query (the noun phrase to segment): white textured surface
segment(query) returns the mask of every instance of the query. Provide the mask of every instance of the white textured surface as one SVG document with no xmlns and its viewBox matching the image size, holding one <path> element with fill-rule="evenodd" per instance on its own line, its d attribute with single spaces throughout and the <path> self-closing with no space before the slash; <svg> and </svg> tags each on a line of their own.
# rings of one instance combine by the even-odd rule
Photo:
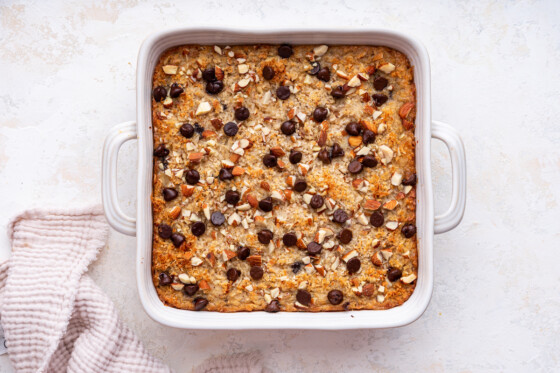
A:
<svg viewBox="0 0 560 373">
<path fill-rule="evenodd" d="M 560 311 L 558 258 L 560 253 L 560 127 L 558 123 L 560 95 L 560 3 L 556 1 L 401 2 L 307 1 L 299 8 L 290 5 L 301 1 L 238 2 L 190 1 L 180 6 L 167 2 L 106 1 L 92 2 L 33 1 L 24 3 L 4 1 L 0 4 L 0 143 L 0 225 L 5 225 L 9 217 L 27 207 L 77 205 L 100 202 L 100 149 L 107 130 L 116 123 L 135 118 L 135 61 L 140 42 L 152 31 L 179 26 L 213 25 L 239 27 L 386 27 L 411 33 L 426 44 L 432 61 L 433 117 L 458 127 L 467 147 L 469 192 L 464 222 L 455 230 L 435 238 L 435 288 L 431 304 L 421 319 L 409 326 L 392 330 L 333 332 L 211 332 L 174 330 L 154 323 L 144 314 L 135 289 L 134 262 L 135 239 L 112 232 L 107 248 L 91 270 L 91 275 L 113 300 L 124 321 L 138 334 L 149 350 L 179 371 L 187 371 L 210 355 L 261 350 L 269 367 L 278 372 L 315 371 L 551 371 L 560 366 Z M 442 211 L 449 198 L 449 166 L 444 146 L 433 142 L 433 175 L 436 197 L 436 211 Z M 134 211 L 136 165 L 134 144 L 127 145 L 121 157 L 121 195 L 128 212 Z M 0 240 L 2 259 L 9 256 L 7 237 L 2 233 Z M 0 357 L 0 371 L 12 371 L 6 356 Z"/>
</svg>

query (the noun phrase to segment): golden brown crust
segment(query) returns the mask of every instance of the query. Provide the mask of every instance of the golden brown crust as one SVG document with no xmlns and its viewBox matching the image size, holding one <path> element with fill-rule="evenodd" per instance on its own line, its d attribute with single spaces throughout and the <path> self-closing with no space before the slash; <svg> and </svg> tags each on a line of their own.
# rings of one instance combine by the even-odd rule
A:
<svg viewBox="0 0 560 373">
<path fill-rule="evenodd" d="M 281 311 L 339 311 L 347 309 L 386 309 L 403 304 L 413 292 L 417 273 L 417 237 L 406 238 L 401 230 L 405 223 L 415 223 L 415 186 L 402 185 L 399 175 L 404 179 L 415 173 L 414 121 L 416 112 L 413 68 L 404 54 L 389 48 L 368 46 L 331 46 L 322 57 L 313 54 L 315 46 L 295 46 L 291 58 L 279 58 L 276 45 L 236 46 L 217 52 L 213 46 L 186 45 L 163 52 L 154 72 L 153 87 L 164 86 L 168 95 L 173 82 L 185 89 L 178 97 L 152 101 L 154 148 L 162 143 L 170 153 L 165 157 L 154 157 L 152 275 L 159 297 L 168 306 L 194 310 L 194 298 L 204 298 L 209 301 L 204 310 L 226 312 L 264 310 L 271 300 L 278 299 Z M 350 137 L 344 129 L 349 122 L 357 122 L 376 133 L 376 140 L 367 146 L 379 162 L 375 168 L 365 168 L 357 175 L 348 173 L 348 163 L 366 152 L 361 137 Z M 316 258 L 310 258 L 304 249 L 283 246 L 282 237 L 286 232 L 297 232 L 301 248 L 317 238 L 321 228 L 324 248 Z M 303 193 L 293 191 L 293 180 L 304 177 L 309 186 L 307 194 L 319 194 L 337 207 L 317 211 L 310 208 Z M 218 66 L 217 75 L 223 74 L 224 90 L 216 95 L 207 94 L 201 72 L 209 66 Z M 354 233 L 349 244 L 340 244 L 335 235 L 344 228 L 331 220 L 333 209 L 343 208 L 351 218 L 347 227 Z M 252 256 L 260 256 L 265 275 L 258 281 L 249 276 L 250 263 L 260 259 L 241 260 L 235 256 L 238 246 L 249 246 Z M 330 148 L 336 142 L 344 149 L 344 155 L 325 165 L 318 158 L 319 142 Z M 312 59 L 330 68 L 331 80 L 326 83 L 307 73 Z M 178 249 L 170 239 L 161 238 L 158 233 L 159 224 L 166 224 L 186 238 Z M 349 274 L 342 258 L 355 249 L 362 266 L 357 273 Z M 188 139 L 178 133 L 182 123 L 198 123 L 205 131 Z M 364 79 L 343 98 L 335 100 L 330 93 L 335 86 L 357 83 L 355 77 Z M 260 212 L 255 202 L 269 196 L 276 197 L 273 212 Z M 237 208 L 225 203 L 224 193 L 234 188 L 242 195 Z M 273 245 L 262 245 L 256 235 L 264 227 L 274 232 Z M 214 227 L 205 215 L 215 211 L 221 211 L 227 220 L 221 227 Z M 297 132 L 291 137 L 280 132 L 280 125 L 289 118 L 297 123 Z M 198 170 L 202 182 L 193 187 L 184 182 L 187 169 Z M 279 167 L 266 168 L 261 160 L 272 148 L 279 160 Z M 309 308 L 295 302 L 298 288 L 311 293 L 312 301 Z M 224 182 L 218 178 L 219 168 L 236 166 L 234 180 Z M 329 115 L 322 124 L 312 119 L 314 109 L 319 106 L 329 108 Z M 290 98 L 284 101 L 276 98 L 276 88 L 281 85 L 292 86 Z M 234 120 L 234 109 L 241 106 L 248 107 L 251 116 L 245 121 Z M 326 295 L 333 289 L 343 292 L 344 300 L 336 306 L 330 303 Z M 384 225 L 377 228 L 368 223 L 373 210 L 384 214 Z M 292 148 L 300 150 L 304 157 L 299 165 L 292 165 L 287 159 Z M 206 232 L 197 238 L 191 232 L 191 224 L 200 220 L 206 225 Z M 234 137 L 224 135 L 223 126 L 231 120 L 240 126 Z M 391 266 L 402 271 L 402 279 L 390 282 L 386 272 Z M 179 196 L 166 202 L 162 196 L 163 188 L 174 188 Z M 372 82 L 377 77 L 388 78 L 388 87 L 377 91 Z M 262 70 L 266 65 L 276 70 L 273 80 L 263 80 Z M 229 268 L 237 268 L 241 274 L 233 284 L 225 275 Z M 193 296 L 187 295 L 183 287 L 195 282 L 199 289 Z M 211 112 L 195 115 L 202 101 L 210 104 Z M 174 285 L 160 284 L 160 273 L 168 273 Z M 389 101 L 376 105 L 373 94 L 385 94 Z M 293 263 L 305 261 L 296 275 L 292 268 Z M 241 140 L 248 140 L 248 146 L 239 151 Z"/>
</svg>

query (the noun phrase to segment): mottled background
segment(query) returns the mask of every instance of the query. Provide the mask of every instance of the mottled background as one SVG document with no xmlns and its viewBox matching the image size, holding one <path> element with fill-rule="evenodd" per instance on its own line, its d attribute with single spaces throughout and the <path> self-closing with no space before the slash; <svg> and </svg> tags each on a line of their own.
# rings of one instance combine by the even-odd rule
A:
<svg viewBox="0 0 560 373">
<path fill-rule="evenodd" d="M 10 216 L 28 207 L 80 205 L 100 202 L 101 147 L 108 130 L 117 123 L 135 118 L 135 70 L 137 53 L 142 40 L 152 32 L 177 26 L 288 27 L 355 28 L 386 27 L 409 33 L 426 43 L 432 61 L 433 117 L 456 126 L 465 141 L 468 160 L 468 203 L 463 223 L 454 231 L 435 237 L 435 283 L 433 299 L 425 314 L 410 326 L 390 330 L 323 332 L 295 331 L 183 331 L 158 325 L 145 315 L 135 288 L 135 239 L 111 231 L 108 246 L 89 272 L 115 303 L 123 319 L 138 334 L 148 349 L 178 371 L 187 371 L 211 355 L 260 350 L 268 367 L 277 372 L 322 371 L 428 371 L 432 372 L 531 371 L 559 371 L 560 359 L 560 268 L 560 122 L 560 1 L 554 1 L 327 1 L 186 1 L 177 6 L 173 1 L 0 1 L 0 8 L 0 225 L 5 226 Z M 437 211 L 444 210 L 450 197 L 450 166 L 444 145 L 433 141 L 433 174 Z M 135 210 L 136 144 L 127 144 L 120 158 L 120 194 L 129 213 Z M 1 258 L 10 256 L 6 234 L 0 233 Z M 0 371 L 11 372 L 8 356 L 1 356 Z M 42 281 L 39 273 L 31 281 Z"/>
</svg>

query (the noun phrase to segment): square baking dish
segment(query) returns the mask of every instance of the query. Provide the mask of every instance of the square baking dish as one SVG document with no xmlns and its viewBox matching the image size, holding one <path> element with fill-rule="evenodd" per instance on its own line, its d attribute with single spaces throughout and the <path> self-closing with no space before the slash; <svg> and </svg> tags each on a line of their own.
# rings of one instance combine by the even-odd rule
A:
<svg viewBox="0 0 560 373">
<path fill-rule="evenodd" d="M 103 156 L 102 195 L 107 220 L 117 231 L 137 237 L 136 275 L 140 299 L 148 315 L 158 322 L 173 327 L 195 329 L 336 329 L 381 328 L 402 326 L 415 321 L 427 308 L 433 290 L 433 235 L 451 230 L 460 223 L 464 212 L 466 197 L 466 163 L 463 143 L 455 130 L 447 124 L 431 121 L 430 68 L 427 51 L 419 42 L 408 36 L 391 31 L 381 30 L 354 31 L 300 30 L 265 31 L 219 29 L 178 29 L 154 34 L 145 40 L 139 52 L 137 71 L 137 122 L 127 122 L 113 127 L 104 144 Z M 151 277 L 152 221 L 151 208 L 153 139 L 152 135 L 151 108 L 152 74 L 160 54 L 169 48 L 186 44 L 229 45 L 258 43 L 277 44 L 377 45 L 391 47 L 404 53 L 414 67 L 417 96 L 416 136 L 417 202 L 416 218 L 418 247 L 418 277 L 416 287 L 411 297 L 402 305 L 386 310 L 359 310 L 355 311 L 306 313 L 300 312 L 282 312 L 273 314 L 264 312 L 249 312 L 225 313 L 183 310 L 165 306 L 158 297 Z M 135 218 L 127 216 L 119 206 L 117 195 L 117 161 L 119 148 L 125 141 L 138 139 L 138 155 L 137 214 Z M 444 214 L 434 217 L 433 197 L 431 180 L 430 145 L 432 137 L 442 140 L 447 146 L 451 156 L 452 170 L 452 199 L 450 207 Z"/>
</svg>

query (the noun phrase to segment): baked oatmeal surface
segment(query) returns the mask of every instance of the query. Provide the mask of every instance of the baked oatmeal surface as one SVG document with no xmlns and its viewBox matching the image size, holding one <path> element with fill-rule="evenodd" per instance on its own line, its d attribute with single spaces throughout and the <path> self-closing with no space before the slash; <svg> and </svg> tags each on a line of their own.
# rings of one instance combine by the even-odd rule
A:
<svg viewBox="0 0 560 373">
<path fill-rule="evenodd" d="M 417 246 L 415 220 L 415 88 L 412 67 L 405 55 L 393 49 L 378 46 L 270 45 L 210 46 L 187 45 L 169 49 L 160 58 L 154 72 L 152 107 L 154 143 L 152 276 L 159 297 L 166 305 L 184 309 L 228 312 L 262 310 L 269 311 L 336 311 L 358 309 L 386 309 L 400 305 L 408 299 L 414 290 L 417 273 Z"/>
</svg>

